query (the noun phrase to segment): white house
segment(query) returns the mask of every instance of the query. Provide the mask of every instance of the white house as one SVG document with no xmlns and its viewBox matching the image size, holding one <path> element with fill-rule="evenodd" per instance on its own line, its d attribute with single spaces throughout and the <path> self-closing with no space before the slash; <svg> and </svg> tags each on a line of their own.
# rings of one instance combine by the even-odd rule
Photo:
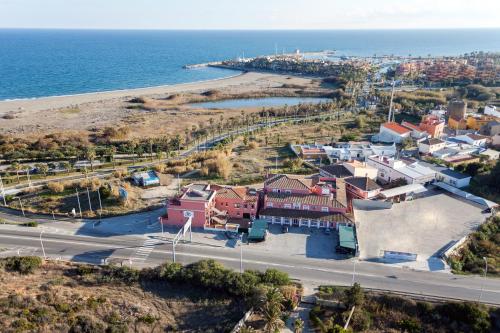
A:
<svg viewBox="0 0 500 333">
<path fill-rule="evenodd" d="M 412 160 L 399 160 L 392 158 L 377 156 L 372 156 L 367 159 L 367 164 L 377 169 L 378 173 L 377 178 L 382 181 L 387 183 L 399 179 L 405 179 L 408 184 L 424 184 L 429 183 L 435 180 L 436 175 L 435 171 Z"/>
<path fill-rule="evenodd" d="M 422 166 L 423 165 L 428 167 L 436 172 L 436 179 L 438 182 L 442 182 L 457 188 L 461 188 L 466 187 L 470 184 L 471 176 L 455 171 L 446 167 L 436 165 L 430 163 L 422 162 Z"/>
<path fill-rule="evenodd" d="M 405 139 L 411 137 L 412 130 L 402 126 L 395 122 L 388 122 L 381 124 L 379 134 L 375 136 L 375 140 L 380 142 L 397 143 L 401 143 Z"/>
<path fill-rule="evenodd" d="M 453 138 L 456 140 L 458 140 L 477 147 L 485 147 L 487 144 L 488 137 L 476 134 L 468 134 L 464 135 L 459 135 Z"/>
<path fill-rule="evenodd" d="M 492 105 L 486 105 L 484 109 L 484 113 L 485 115 L 489 115 L 493 116 L 498 117 L 500 118 L 500 111 L 498 111 L 496 106 Z"/>
<path fill-rule="evenodd" d="M 346 142 L 344 143 L 337 143 L 335 147 L 327 146 L 322 147 L 331 163 L 335 163 L 337 161 L 345 161 L 358 160 L 363 161 L 369 156 L 376 155 L 391 156 L 395 156 L 397 150 L 395 145 L 374 145 L 367 142 Z"/>
<path fill-rule="evenodd" d="M 437 151 L 438 151 L 446 147 L 446 142 L 442 140 L 434 138 L 429 138 L 419 142 L 418 145 L 419 152 L 422 154 L 432 154 Z"/>
</svg>

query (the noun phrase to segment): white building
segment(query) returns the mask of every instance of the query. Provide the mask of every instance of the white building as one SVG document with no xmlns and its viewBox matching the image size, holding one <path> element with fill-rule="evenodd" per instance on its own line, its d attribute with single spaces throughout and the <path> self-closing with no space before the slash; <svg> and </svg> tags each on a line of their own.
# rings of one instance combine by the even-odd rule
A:
<svg viewBox="0 0 500 333">
<path fill-rule="evenodd" d="M 461 188 L 469 186 L 471 178 L 471 176 L 455 171 L 446 167 L 436 165 L 431 163 L 421 162 L 422 165 L 428 167 L 436 172 L 436 181 L 445 183 L 452 186 L 457 188 Z"/>
<path fill-rule="evenodd" d="M 418 145 L 419 153 L 424 154 L 432 154 L 437 151 L 438 151 L 446 147 L 446 142 L 442 140 L 433 138 L 429 138 L 419 142 Z"/>
<path fill-rule="evenodd" d="M 395 122 L 388 122 L 381 124 L 379 132 L 374 138 L 375 141 L 391 143 L 401 143 L 405 139 L 410 137 L 412 132 L 413 131 L 409 129 L 400 125 Z"/>
<path fill-rule="evenodd" d="M 498 117 L 500 118 L 500 111 L 498 111 L 496 106 L 492 105 L 486 105 L 484 109 L 484 113 L 485 115 L 489 115 L 493 116 Z"/>
<path fill-rule="evenodd" d="M 410 160 L 399 160 L 392 158 L 377 156 L 372 156 L 367 159 L 367 164 L 377 169 L 378 171 L 378 179 L 384 182 L 389 183 L 398 179 L 405 179 L 408 184 L 424 184 L 429 183 L 435 180 L 436 175 L 435 171 L 418 163 L 418 162 Z"/>
<path fill-rule="evenodd" d="M 459 135 L 453 138 L 456 140 L 458 140 L 477 147 L 485 147 L 487 144 L 488 137 L 480 135 L 474 134 L 468 134 L 464 135 Z"/>
<path fill-rule="evenodd" d="M 337 161 L 349 161 L 356 160 L 365 161 L 367 157 L 374 155 L 387 156 L 391 157 L 395 156 L 397 149 L 395 144 L 391 145 L 374 145 L 367 142 L 347 142 L 345 143 L 339 143 L 334 146 L 336 147 L 326 146 L 322 147 L 326 153 L 328 158 L 332 164 Z"/>
</svg>

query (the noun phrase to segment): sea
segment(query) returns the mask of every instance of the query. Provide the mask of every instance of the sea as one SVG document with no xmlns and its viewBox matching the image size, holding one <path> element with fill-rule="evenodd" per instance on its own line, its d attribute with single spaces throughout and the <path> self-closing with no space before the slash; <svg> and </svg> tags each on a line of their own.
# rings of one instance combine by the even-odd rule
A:
<svg viewBox="0 0 500 333">
<path fill-rule="evenodd" d="M 278 53 L 290 53 L 298 49 L 304 52 L 335 50 L 338 55 L 368 56 L 375 55 L 456 55 L 478 51 L 500 52 L 500 29 L 409 30 L 336 30 L 314 31 L 177 31 L 89 30 L 56 30 L 0 29 L 0 100 L 24 99 L 157 86 L 217 79 L 237 75 L 235 71 L 211 68 L 183 69 L 183 65 Z"/>
</svg>

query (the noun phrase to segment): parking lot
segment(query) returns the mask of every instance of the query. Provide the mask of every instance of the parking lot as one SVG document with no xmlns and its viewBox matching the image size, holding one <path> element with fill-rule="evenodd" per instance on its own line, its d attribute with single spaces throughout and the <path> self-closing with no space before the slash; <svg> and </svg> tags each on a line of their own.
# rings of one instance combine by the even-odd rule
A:
<svg viewBox="0 0 500 333">
<path fill-rule="evenodd" d="M 487 216 L 482 213 L 482 208 L 462 199 L 454 197 L 445 192 L 430 190 L 425 197 L 414 200 L 393 205 L 392 209 L 372 210 L 355 210 L 357 233 L 360 250 L 360 259 L 375 260 L 382 257 L 384 251 L 394 251 L 418 254 L 417 261 L 427 263 L 427 269 L 434 270 L 440 270 L 445 269 L 444 264 L 435 258 L 453 241 L 457 241 L 466 235 L 483 222 Z"/>
<path fill-rule="evenodd" d="M 336 230 L 332 230 L 330 234 L 326 234 L 324 229 L 318 229 L 302 227 L 290 227 L 285 234 L 279 225 L 270 225 L 266 241 L 258 243 L 250 243 L 250 247 L 259 250 L 268 251 L 274 254 L 282 254 L 285 256 L 301 256 L 309 258 L 326 259 L 339 259 L 344 257 L 335 253 L 335 247 L 338 241 L 338 235 Z"/>
</svg>

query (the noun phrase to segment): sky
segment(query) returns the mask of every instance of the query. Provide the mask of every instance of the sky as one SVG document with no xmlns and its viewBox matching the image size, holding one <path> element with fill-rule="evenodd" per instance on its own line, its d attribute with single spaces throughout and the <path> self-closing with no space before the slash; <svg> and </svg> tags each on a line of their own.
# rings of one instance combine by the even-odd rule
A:
<svg viewBox="0 0 500 333">
<path fill-rule="evenodd" d="M 410 29 L 433 28 L 485 28 L 500 27 L 500 0 L 328 0 L 139 0 L 0 0 L 0 28 L 129 29 L 311 29 Z"/>
</svg>

